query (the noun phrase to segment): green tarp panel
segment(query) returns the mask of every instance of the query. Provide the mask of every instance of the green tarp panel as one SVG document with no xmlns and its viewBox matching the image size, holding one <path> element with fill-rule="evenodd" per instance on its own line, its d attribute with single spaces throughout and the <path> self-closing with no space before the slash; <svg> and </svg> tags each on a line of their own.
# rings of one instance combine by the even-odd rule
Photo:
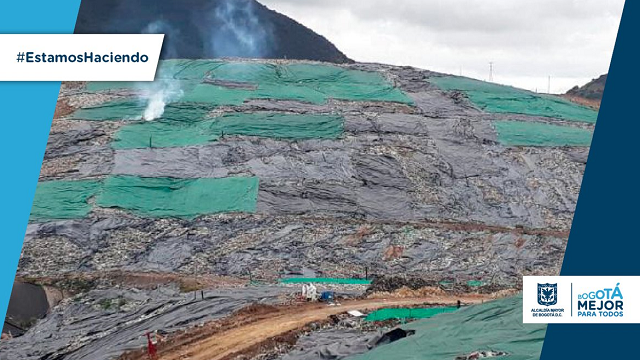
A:
<svg viewBox="0 0 640 360">
<path fill-rule="evenodd" d="M 307 115 L 268 113 L 236 113 L 202 121 L 154 121 L 128 125 L 121 128 L 116 134 L 113 147 L 118 149 L 137 148 L 154 147 L 172 147 L 203 144 L 217 140 L 224 135 L 235 135 L 256 136 L 291 140 L 314 139 L 336 139 L 343 133 L 343 118 L 339 116 L 327 115 Z M 194 113 L 193 118 L 199 117 Z"/>
<path fill-rule="evenodd" d="M 258 178 L 252 177 L 221 178 L 211 179 L 180 179 L 158 178 L 143 178 L 132 176 L 115 176 L 105 180 L 103 189 L 97 197 L 96 204 L 102 207 L 111 207 L 125 209 L 142 216 L 157 217 L 169 217 L 192 218 L 203 215 L 227 212 L 255 212 L 258 192 Z"/>
<path fill-rule="evenodd" d="M 403 329 L 412 329 L 417 331 L 414 335 L 383 346 L 378 347 L 366 353 L 349 359 L 368 360 L 383 360 L 392 359 L 415 360 L 439 360 L 454 359 L 459 356 L 468 355 L 473 352 L 485 350 L 502 351 L 510 354 L 504 359 L 515 360 L 539 360 L 546 331 L 546 325 L 540 324 L 522 324 L 522 297 L 518 296 L 463 308 L 455 312 L 438 315 L 426 320 L 421 320 L 402 326 Z"/>
<path fill-rule="evenodd" d="M 391 319 L 424 319 L 432 317 L 439 314 L 451 312 L 458 310 L 458 307 L 434 307 L 432 308 L 415 308 L 411 309 L 407 308 L 386 308 L 375 311 L 367 315 L 365 319 L 367 321 L 383 321 Z"/>
<path fill-rule="evenodd" d="M 273 64 L 253 62 L 226 62 L 207 60 L 169 60 L 160 62 L 157 81 L 162 82 L 168 79 L 175 79 L 179 81 L 179 87 L 183 92 L 183 97 L 175 101 L 186 102 L 202 102 L 214 105 L 238 105 L 250 99 L 270 99 L 293 100 L 321 104 L 331 98 L 335 99 L 359 101 L 385 101 L 411 104 L 412 100 L 377 72 L 354 70 L 332 65 L 310 64 Z M 87 91 L 96 91 L 120 89 L 139 89 L 158 88 L 157 84 L 143 83 L 101 82 L 87 84 Z M 225 86 L 224 81 L 244 84 L 247 86 Z"/>
<path fill-rule="evenodd" d="M 331 65 L 309 64 L 295 64 L 281 65 L 257 63 L 236 62 L 221 65 L 210 72 L 208 77 L 212 79 L 253 83 L 259 86 L 256 91 L 248 91 L 248 98 L 263 98 L 288 99 L 318 103 L 323 103 L 329 98 L 358 101 L 387 101 L 411 104 L 413 102 L 403 92 L 396 88 L 379 73 L 348 69 Z"/>
<path fill-rule="evenodd" d="M 140 90 L 153 88 L 155 84 L 164 80 L 180 80 L 181 90 L 187 90 L 191 89 L 205 77 L 208 73 L 225 62 L 214 60 L 164 60 L 158 62 L 158 68 L 156 72 L 156 81 L 152 82 L 126 82 L 116 81 L 88 82 L 85 89 L 90 92 L 94 92 L 116 90 Z"/>
<path fill-rule="evenodd" d="M 597 112 L 581 105 L 575 104 L 556 96 L 538 94 L 517 88 L 490 83 L 463 77 L 449 76 L 441 76 L 439 77 L 432 77 L 427 80 L 444 90 L 456 90 L 464 92 L 475 105 L 487 112 L 496 113 L 510 113 L 559 118 L 560 119 L 595 123 L 597 119 Z"/>
<path fill-rule="evenodd" d="M 467 286 L 472 287 L 478 287 L 483 286 L 486 284 L 482 281 L 476 280 L 470 280 L 466 282 Z M 440 281 L 439 284 L 443 286 L 452 286 L 454 285 L 454 281 L 448 281 L 444 280 L 446 281 Z"/>
<path fill-rule="evenodd" d="M 247 90 L 241 89 L 226 88 L 226 87 L 203 83 L 204 84 L 199 84 L 191 91 L 186 93 L 180 100 L 184 102 L 205 103 L 215 106 L 222 106 L 226 105 L 231 106 L 238 106 L 243 104 L 247 98 Z"/>
<path fill-rule="evenodd" d="M 126 100 L 115 100 L 98 106 L 90 107 L 77 110 L 71 117 L 72 119 L 93 120 L 101 121 L 106 120 L 120 120 L 141 121 L 146 107 L 141 102 Z M 204 119 L 207 113 L 214 109 L 214 107 L 200 104 L 173 103 L 166 106 L 162 116 L 154 121 L 166 120 L 187 122 L 192 121 L 199 121 Z"/>
<path fill-rule="evenodd" d="M 98 105 L 79 109 L 70 116 L 71 119 L 105 121 L 130 120 L 141 120 L 146 107 L 145 103 L 139 100 L 129 100 L 114 100 Z"/>
<path fill-rule="evenodd" d="M 194 90 L 185 94 L 181 101 L 190 102 L 201 102 L 216 105 L 223 105 L 236 106 L 241 104 L 250 99 L 262 99 L 291 100 L 319 104 L 325 103 L 327 99 L 326 95 L 307 87 L 299 85 L 283 85 L 276 83 L 264 83 L 260 84 L 254 89 L 231 88 L 207 83 L 197 85 Z"/>
<path fill-rule="evenodd" d="M 502 144 L 508 146 L 590 146 L 593 133 L 586 129 L 540 123 L 513 121 L 498 121 L 494 123 L 498 136 L 498 141 Z"/>
<path fill-rule="evenodd" d="M 31 212 L 30 221 L 40 221 L 85 218 L 91 209 L 91 205 L 87 201 L 96 194 L 100 186 L 100 181 L 94 180 L 80 180 L 76 181 L 50 181 L 38 183 Z"/>
<path fill-rule="evenodd" d="M 363 279 L 343 278 L 284 278 L 279 281 L 284 284 L 297 284 L 310 283 L 333 284 L 358 285 L 367 285 L 371 284 L 372 280 Z"/>
<path fill-rule="evenodd" d="M 175 59 L 173 60 L 163 60 L 159 62 L 157 71 L 158 77 L 156 78 L 167 79 L 194 80 L 200 80 L 206 77 L 212 71 L 227 62 L 220 60 L 199 59 L 195 60 L 179 59 Z"/>
</svg>

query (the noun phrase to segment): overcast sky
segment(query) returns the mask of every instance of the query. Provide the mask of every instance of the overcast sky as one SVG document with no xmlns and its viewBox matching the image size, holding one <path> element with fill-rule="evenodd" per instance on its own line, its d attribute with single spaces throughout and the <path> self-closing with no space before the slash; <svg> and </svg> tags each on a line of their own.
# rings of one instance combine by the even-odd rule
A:
<svg viewBox="0 0 640 360">
<path fill-rule="evenodd" d="M 602 74 L 607 73 L 625 0 L 257 0 L 268 7 L 292 18 L 327 38 L 349 57 L 357 61 L 417 66 L 421 68 L 486 80 L 489 76 L 489 62 L 494 62 L 494 81 L 531 90 L 547 92 L 548 76 L 551 76 L 551 91 L 555 93 L 564 92 L 575 85 L 581 85 Z"/>
</svg>

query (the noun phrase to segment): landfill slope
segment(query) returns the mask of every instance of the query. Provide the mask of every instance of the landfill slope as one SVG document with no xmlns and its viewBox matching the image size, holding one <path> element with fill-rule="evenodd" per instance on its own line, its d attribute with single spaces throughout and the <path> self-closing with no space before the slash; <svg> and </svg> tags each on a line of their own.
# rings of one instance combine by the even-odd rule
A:
<svg viewBox="0 0 640 360">
<path fill-rule="evenodd" d="M 107 359 L 145 345 L 144 332 L 158 330 L 172 333 L 221 317 L 255 301 L 273 303 L 283 293 L 290 294 L 299 288 L 283 280 L 291 277 L 347 279 L 370 277 L 403 278 L 409 283 L 447 288 L 486 293 L 518 287 L 523 275 L 554 275 L 559 272 L 586 162 L 596 114 L 591 110 L 551 97 L 414 68 L 372 64 L 339 65 L 293 60 L 173 60 L 161 62 L 158 82 L 152 86 L 130 83 L 63 83 L 18 268 L 18 278 L 35 282 L 73 287 L 76 292 L 58 305 L 23 336 L 0 344 L 0 350 L 8 359 L 91 358 L 97 349 L 112 349 L 101 357 Z M 193 301 L 193 287 L 156 282 L 150 291 L 112 278 L 114 271 L 180 279 L 223 277 L 237 281 L 201 302 Z M 143 116 L 155 86 L 180 86 L 159 117 L 145 120 Z M 396 291 L 397 285 L 377 291 Z M 99 286 L 86 278 L 100 278 Z"/>
<path fill-rule="evenodd" d="M 116 100 L 136 101 L 136 90 L 87 90 L 90 85 L 64 84 L 58 107 L 68 113 L 54 120 L 42 169 L 39 188 L 18 272 L 26 276 L 59 275 L 71 272 L 125 270 L 191 273 L 195 266 L 210 274 L 256 278 L 271 281 L 301 269 L 319 277 L 361 277 L 366 267 L 371 274 L 429 274 L 438 277 L 515 282 L 524 274 L 553 274 L 559 270 L 588 153 L 589 135 L 576 141 L 561 134 L 593 131 L 593 123 L 542 116 L 487 111 L 474 104 L 463 92 L 438 88 L 433 80 L 443 75 L 423 70 L 371 64 L 358 64 L 341 67 L 351 75 L 341 75 L 335 84 L 316 82 L 330 91 L 342 86 L 353 91 L 374 86 L 366 73 L 380 74 L 393 87 L 384 91 L 403 102 L 325 99 L 317 103 L 300 100 L 285 99 L 251 98 L 251 92 L 237 105 L 217 105 L 205 112 L 182 99 L 167 116 L 187 114 L 185 120 L 77 120 L 85 109 Z M 183 136 L 174 129 L 176 121 L 197 124 L 216 122 L 216 137 L 204 138 L 195 145 L 179 142 L 163 146 L 154 131 L 161 125 L 173 130 L 166 136 Z M 262 83 L 266 71 L 277 71 L 281 66 L 324 74 L 337 71 L 322 64 L 289 61 L 228 64 L 233 68 L 258 68 Z M 332 136 L 309 128 L 309 136 L 292 139 L 280 135 L 297 115 L 306 120 L 327 117 Z M 275 114 L 284 114 L 275 136 L 253 125 L 237 135 L 226 127 L 240 121 L 257 124 Z M 155 126 L 136 134 L 142 146 L 123 149 L 117 139 L 138 126 Z M 180 65 L 206 73 L 202 67 L 220 68 L 219 62 L 199 62 Z M 222 181 L 248 185 L 225 187 L 224 198 L 216 199 Z M 521 124 L 502 139 L 499 125 Z M 537 130 L 539 126 L 550 126 L 548 139 Z M 554 126 L 564 131 L 554 136 Z M 239 119 L 228 123 L 227 115 Z M 526 146 L 509 143 L 522 140 Z"/>
</svg>

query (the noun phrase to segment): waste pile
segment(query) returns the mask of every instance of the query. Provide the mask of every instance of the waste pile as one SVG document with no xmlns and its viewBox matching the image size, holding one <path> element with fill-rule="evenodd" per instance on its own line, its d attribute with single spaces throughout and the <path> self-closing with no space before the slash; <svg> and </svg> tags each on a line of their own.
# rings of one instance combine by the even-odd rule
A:
<svg viewBox="0 0 640 360">
<path fill-rule="evenodd" d="M 276 281 L 296 265 L 310 269 L 316 277 L 361 278 L 365 270 L 382 275 L 435 273 L 444 278 L 454 274 L 480 280 L 497 277 L 514 279 L 524 273 L 556 272 L 561 261 L 588 152 L 593 113 L 576 105 L 510 88 L 451 77 L 422 70 L 370 64 L 338 65 L 293 61 L 174 60 L 161 62 L 158 81 L 154 85 L 130 83 L 92 83 L 64 86 L 59 103 L 68 107 L 66 115 L 54 120 L 19 271 L 24 276 L 125 268 L 189 273 L 197 265 L 208 273 Z M 156 92 L 168 91 L 164 112 L 156 119 L 142 119 Z M 517 101 L 533 101 L 521 112 L 498 104 Z M 64 257 L 52 255 L 43 250 L 54 243 Z M 496 92 L 496 98 L 473 96 L 474 92 Z"/>
<path fill-rule="evenodd" d="M 596 113 L 566 101 L 520 90 L 413 68 L 371 64 L 334 65 L 294 60 L 163 60 L 156 83 L 63 83 L 17 274 L 32 279 L 118 271 L 155 272 L 187 277 L 202 274 L 273 285 L 290 292 L 291 277 L 330 279 L 341 286 L 349 286 L 351 279 L 373 281 L 372 292 L 393 292 L 403 287 L 414 289 L 429 287 L 465 292 L 487 292 L 517 288 L 522 275 L 557 274 L 560 268 L 586 162 Z M 144 313 L 85 312 L 86 308 L 66 299 L 21 339 L 2 343 L 0 350 L 17 358 L 37 358 L 46 354 L 73 353 L 73 358 L 87 358 L 97 347 L 113 349 L 105 358 L 115 356 L 142 327 L 119 338 L 90 335 L 113 325 L 139 321 Z M 68 332 L 68 319 L 78 317 L 93 321 L 91 326 L 79 326 Z M 174 322 L 186 327 L 196 316 L 182 311 Z M 123 298 L 137 297 L 135 289 L 121 288 Z M 179 305 L 170 305 L 153 302 L 156 310 Z M 491 349 L 469 348 L 468 353 Z"/>
</svg>

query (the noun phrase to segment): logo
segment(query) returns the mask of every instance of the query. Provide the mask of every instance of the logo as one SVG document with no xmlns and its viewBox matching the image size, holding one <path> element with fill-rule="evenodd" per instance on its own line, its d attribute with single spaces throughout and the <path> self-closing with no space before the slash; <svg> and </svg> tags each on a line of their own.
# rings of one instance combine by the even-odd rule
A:
<svg viewBox="0 0 640 360">
<path fill-rule="evenodd" d="M 538 289 L 537 294 L 538 300 L 538 304 L 545 306 L 551 306 L 557 304 L 557 284 L 549 284 L 551 283 L 542 284 L 538 283 Z"/>
</svg>

